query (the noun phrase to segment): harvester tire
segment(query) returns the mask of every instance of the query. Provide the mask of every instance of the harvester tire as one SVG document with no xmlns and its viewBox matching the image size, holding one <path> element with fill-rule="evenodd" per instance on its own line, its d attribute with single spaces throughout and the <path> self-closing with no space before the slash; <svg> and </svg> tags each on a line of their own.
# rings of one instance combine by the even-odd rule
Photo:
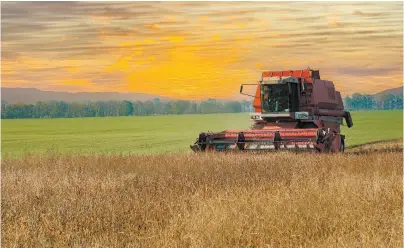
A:
<svg viewBox="0 0 404 248">
<path fill-rule="evenodd" d="M 345 148 L 344 136 L 343 138 L 341 135 L 340 148 L 340 152 L 344 152 Z"/>
<path fill-rule="evenodd" d="M 241 133 L 238 133 L 237 142 L 237 146 L 239 150 L 244 150 L 245 142 L 245 137 L 243 132 L 239 132 Z"/>
<path fill-rule="evenodd" d="M 205 133 L 200 133 L 198 140 L 198 143 L 199 141 L 201 151 L 205 151 L 206 147 L 207 146 L 205 142 L 206 142 L 207 138 Z"/>
<path fill-rule="evenodd" d="M 330 152 L 332 148 L 332 144 L 333 140 L 332 134 L 328 133 L 324 136 L 322 143 L 324 144 L 324 151 L 326 152 Z"/>
<path fill-rule="evenodd" d="M 324 139 L 323 141 L 324 135 L 324 130 L 321 128 L 320 127 L 317 131 L 316 136 L 316 142 L 317 144 L 322 143 L 323 143 Z"/>
<path fill-rule="evenodd" d="M 276 131 L 274 134 L 273 141 L 275 149 L 276 151 L 279 147 L 281 139 L 281 135 L 280 135 L 279 131 Z"/>
</svg>

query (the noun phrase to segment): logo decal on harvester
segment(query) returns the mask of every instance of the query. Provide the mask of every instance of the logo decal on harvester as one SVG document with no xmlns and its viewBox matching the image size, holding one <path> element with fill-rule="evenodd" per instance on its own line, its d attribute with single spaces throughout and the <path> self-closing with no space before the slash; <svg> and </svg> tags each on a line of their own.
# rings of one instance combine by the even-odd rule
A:
<svg viewBox="0 0 404 248">
<path fill-rule="evenodd" d="M 309 117 L 309 113 L 307 112 L 296 112 L 295 115 L 295 119 L 308 119 Z"/>
</svg>

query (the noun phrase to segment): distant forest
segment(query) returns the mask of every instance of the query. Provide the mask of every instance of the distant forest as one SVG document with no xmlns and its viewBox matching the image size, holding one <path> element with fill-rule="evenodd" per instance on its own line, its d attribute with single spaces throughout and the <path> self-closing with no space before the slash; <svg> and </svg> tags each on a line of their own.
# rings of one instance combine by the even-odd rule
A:
<svg viewBox="0 0 404 248">
<path fill-rule="evenodd" d="M 34 104 L 24 104 L 22 103 L 10 104 L 2 100 L 1 105 L 1 119 L 36 118 L 64 118 L 87 117 L 126 116 L 174 115 L 192 114 L 229 113 L 254 112 L 251 101 L 228 101 L 222 102 L 211 99 L 205 101 L 197 102 L 185 100 L 181 100 L 166 102 L 161 102 L 158 98 L 156 99 L 142 102 L 138 101 L 133 102 L 127 101 L 103 101 L 83 103 L 67 103 L 62 101 L 38 102 Z M 403 109 L 403 95 L 386 94 L 376 99 L 371 95 L 355 93 L 351 96 L 344 97 L 345 110 L 380 110 Z"/>
<path fill-rule="evenodd" d="M 185 100 L 180 100 L 168 102 L 162 102 L 158 99 L 143 102 L 139 101 L 132 102 L 128 101 L 103 101 L 83 103 L 67 103 L 62 101 L 38 102 L 34 104 L 26 104 L 20 103 L 12 104 L 2 101 L 1 106 L 1 119 L 8 119 L 31 118 L 64 118 L 87 117 L 125 116 L 139 116 L 162 115 L 200 114 L 221 113 L 231 113 L 248 112 L 253 111 L 250 101 L 231 101 L 221 102 L 211 99 L 197 103 L 197 102 Z"/>
<path fill-rule="evenodd" d="M 386 110 L 399 109 L 403 109 L 403 95 L 384 94 L 376 99 L 374 96 L 370 95 L 356 93 L 351 96 L 344 97 L 344 105 L 345 109 L 350 110 Z"/>
</svg>

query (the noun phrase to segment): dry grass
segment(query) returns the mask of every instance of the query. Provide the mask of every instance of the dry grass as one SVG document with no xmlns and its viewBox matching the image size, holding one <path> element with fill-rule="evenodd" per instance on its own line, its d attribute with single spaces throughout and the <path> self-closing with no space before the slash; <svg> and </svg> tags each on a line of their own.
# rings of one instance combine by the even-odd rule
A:
<svg viewBox="0 0 404 248">
<path fill-rule="evenodd" d="M 318 155 L 313 156 L 305 154 L 231 155 L 222 154 L 198 156 L 191 154 L 136 156 L 64 156 L 55 154 L 44 156 L 34 155 L 21 158 L 4 158 L 2 162 L 2 243 L 4 247 L 79 247 L 215 247 L 402 247 L 402 200 L 402 153 L 389 153 Z"/>
<path fill-rule="evenodd" d="M 374 142 L 358 145 L 348 148 L 348 152 L 357 154 L 373 152 L 403 152 L 403 139 L 397 139 L 393 140 L 385 140 Z"/>
</svg>

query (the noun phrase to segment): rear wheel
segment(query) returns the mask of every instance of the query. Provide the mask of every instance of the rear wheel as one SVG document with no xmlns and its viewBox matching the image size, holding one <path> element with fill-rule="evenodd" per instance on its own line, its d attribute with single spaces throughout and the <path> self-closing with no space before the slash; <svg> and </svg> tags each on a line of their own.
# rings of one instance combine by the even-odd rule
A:
<svg viewBox="0 0 404 248">
<path fill-rule="evenodd" d="M 343 138 L 341 135 L 340 148 L 340 152 L 344 152 L 345 148 L 344 136 Z"/>
</svg>

